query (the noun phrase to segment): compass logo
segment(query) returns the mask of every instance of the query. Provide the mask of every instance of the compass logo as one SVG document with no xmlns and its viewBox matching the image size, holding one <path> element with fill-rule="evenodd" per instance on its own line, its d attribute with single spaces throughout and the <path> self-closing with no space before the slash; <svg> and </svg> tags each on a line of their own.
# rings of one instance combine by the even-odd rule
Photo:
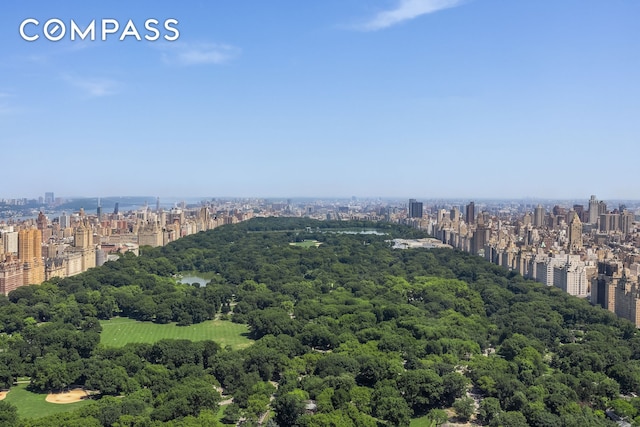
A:
<svg viewBox="0 0 640 427">
<path fill-rule="evenodd" d="M 110 38 L 117 37 L 120 42 L 133 37 L 138 41 L 144 40 L 155 41 L 162 38 L 168 41 L 176 41 L 179 37 L 178 20 L 171 18 L 165 20 L 161 23 L 158 19 L 147 19 L 143 25 L 144 30 L 140 31 L 133 20 L 128 20 L 124 26 L 116 19 L 105 18 L 98 21 L 93 20 L 85 27 L 80 26 L 72 19 L 68 24 L 60 19 L 54 18 L 49 19 L 41 25 L 40 21 L 34 18 L 29 18 L 22 21 L 19 27 L 20 36 L 26 41 L 33 42 L 37 40 L 42 36 L 49 41 L 56 42 L 68 37 L 71 41 L 86 40 L 95 41 L 99 32 L 99 40 L 106 41 Z"/>
</svg>

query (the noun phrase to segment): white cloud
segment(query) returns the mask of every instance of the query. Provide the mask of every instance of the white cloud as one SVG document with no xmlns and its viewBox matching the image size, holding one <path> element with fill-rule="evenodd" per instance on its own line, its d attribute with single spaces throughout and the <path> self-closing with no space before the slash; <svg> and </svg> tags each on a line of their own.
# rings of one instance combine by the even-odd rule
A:
<svg viewBox="0 0 640 427">
<path fill-rule="evenodd" d="M 164 44 L 159 47 L 163 50 L 163 61 L 168 64 L 174 64 L 186 66 L 205 64 L 222 64 L 230 61 L 238 56 L 241 52 L 239 48 L 230 45 L 210 43 L 189 43 L 175 42 L 177 43 Z"/>
<path fill-rule="evenodd" d="M 113 95 L 119 91 L 120 85 L 117 81 L 105 78 L 82 78 L 66 75 L 62 77 L 73 86 L 82 90 L 87 95 L 93 97 L 101 97 Z"/>
<path fill-rule="evenodd" d="M 363 24 L 358 26 L 359 30 L 370 31 L 374 31 L 386 28 L 423 15 L 433 13 L 441 10 L 455 7 L 462 4 L 465 0 L 399 0 L 399 4 L 393 9 L 380 12 L 371 19 Z"/>
</svg>

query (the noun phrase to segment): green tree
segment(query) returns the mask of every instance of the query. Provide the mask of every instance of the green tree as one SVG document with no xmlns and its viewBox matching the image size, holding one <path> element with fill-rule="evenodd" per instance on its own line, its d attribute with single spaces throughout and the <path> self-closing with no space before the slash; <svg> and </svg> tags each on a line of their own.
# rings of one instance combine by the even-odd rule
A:
<svg viewBox="0 0 640 427">
<path fill-rule="evenodd" d="M 34 364 L 34 370 L 31 379 L 31 385 L 35 390 L 44 391 L 61 390 L 67 387 L 72 380 L 67 369 L 66 363 L 62 362 L 59 357 L 52 353 L 46 355 L 42 358 L 37 360 Z"/>
<path fill-rule="evenodd" d="M 398 387 L 406 401 L 412 409 L 415 415 L 420 415 L 425 413 L 439 402 L 443 393 L 443 380 L 435 371 L 424 369 L 407 371 L 402 374 L 398 380 Z"/>
<path fill-rule="evenodd" d="M 223 416 L 221 420 L 224 424 L 228 424 L 235 425 L 241 416 L 241 409 L 236 403 L 232 403 L 223 408 Z"/>
<path fill-rule="evenodd" d="M 432 420 L 435 424 L 436 426 L 440 426 L 448 421 L 448 417 L 447 412 L 441 409 L 433 409 L 427 414 L 428 418 Z"/>
<path fill-rule="evenodd" d="M 151 414 L 152 419 L 164 421 L 191 416 L 197 417 L 202 409 L 206 409 L 215 408 L 220 400 L 220 394 L 214 390 L 212 385 L 201 379 L 191 377 L 185 381 L 175 386 L 165 395 L 160 398 L 156 401 L 155 408 Z"/>
<path fill-rule="evenodd" d="M 17 408 L 13 405 L 9 403 L 4 401 L 0 401 L 0 427 L 12 427 L 17 425 L 18 420 Z"/>
<path fill-rule="evenodd" d="M 305 405 L 300 397 L 293 393 L 288 393 L 278 397 L 274 402 L 275 420 L 280 427 L 291 427 L 295 426 L 298 419 L 304 412 Z"/>
<path fill-rule="evenodd" d="M 455 400 L 453 407 L 458 417 L 465 421 L 469 420 L 469 418 L 473 415 L 474 411 L 474 400 L 470 397 L 460 398 Z"/>
<path fill-rule="evenodd" d="M 478 420 L 484 424 L 488 424 L 501 413 L 501 408 L 499 400 L 493 397 L 487 397 L 482 399 L 479 405 L 478 414 Z"/>
<path fill-rule="evenodd" d="M 508 412 L 503 412 L 493 419 L 489 425 L 492 427 L 529 427 L 526 417 L 520 412 L 516 411 L 510 411 Z"/>
</svg>

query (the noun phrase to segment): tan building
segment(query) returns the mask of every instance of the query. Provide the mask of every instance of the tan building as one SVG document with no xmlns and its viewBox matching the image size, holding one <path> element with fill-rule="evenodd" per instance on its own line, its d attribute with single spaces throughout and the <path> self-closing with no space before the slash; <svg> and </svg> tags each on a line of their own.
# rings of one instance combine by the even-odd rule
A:
<svg viewBox="0 0 640 427">
<path fill-rule="evenodd" d="M 24 280 L 23 275 L 23 264 L 21 260 L 10 256 L 4 262 L 0 262 L 0 292 L 6 296 L 10 292 L 23 285 Z"/>
<path fill-rule="evenodd" d="M 573 212 L 573 217 L 570 223 L 569 230 L 568 241 L 569 239 L 569 251 L 572 252 L 579 251 L 583 249 L 582 229 L 582 223 L 579 218 L 577 213 Z"/>
<path fill-rule="evenodd" d="M 67 277 L 66 263 L 63 257 L 59 257 L 52 258 L 48 258 L 45 262 L 45 280 L 49 280 L 55 277 L 62 278 Z"/>
<path fill-rule="evenodd" d="M 592 304 L 600 306 L 614 313 L 616 305 L 616 289 L 623 276 L 623 267 L 621 263 L 609 261 L 611 262 L 598 262 L 598 274 L 591 280 L 591 300 Z"/>
<path fill-rule="evenodd" d="M 45 278 L 44 269 L 44 264 L 42 258 L 42 252 L 41 248 L 42 234 L 40 230 L 31 228 L 20 230 L 18 234 L 18 259 L 23 262 L 23 285 L 35 284 L 39 284 L 43 282 Z"/>
<path fill-rule="evenodd" d="M 68 276 L 78 274 L 96 266 L 96 251 L 95 246 L 93 243 L 93 233 L 91 228 L 87 226 L 84 221 L 81 221 L 74 231 L 74 243 L 73 247 L 69 247 L 65 252 L 65 257 L 67 260 L 67 268 Z"/>
<path fill-rule="evenodd" d="M 163 232 L 162 230 L 154 220 L 153 222 L 147 223 L 139 227 L 138 232 L 138 246 L 149 246 L 154 247 L 163 246 L 164 243 Z"/>
<path fill-rule="evenodd" d="M 637 281 L 626 280 L 626 278 L 624 278 L 619 281 L 615 291 L 615 312 L 618 316 L 626 319 L 634 323 L 636 327 L 640 327 L 640 292 Z"/>
</svg>

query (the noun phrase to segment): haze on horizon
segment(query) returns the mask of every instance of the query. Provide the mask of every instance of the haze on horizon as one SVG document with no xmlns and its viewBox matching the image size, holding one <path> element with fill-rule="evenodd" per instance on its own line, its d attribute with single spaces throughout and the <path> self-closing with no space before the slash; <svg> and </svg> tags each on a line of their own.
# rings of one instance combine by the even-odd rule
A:
<svg viewBox="0 0 640 427">
<path fill-rule="evenodd" d="M 252 3 L 150 0 L 127 4 L 31 1 L 0 4 L 0 142 L 4 183 L 0 198 L 35 197 L 52 190 L 58 195 L 149 195 L 188 197 L 225 195 L 236 197 L 358 197 L 494 199 L 587 199 L 593 193 L 601 200 L 640 199 L 634 185 L 638 178 L 633 158 L 640 133 L 640 88 L 637 84 L 640 2 L 587 0 L 508 2 L 493 0 L 385 0 L 334 0 L 304 5 L 291 0 Z M 176 18 L 179 22 L 180 38 L 177 42 L 97 41 L 25 42 L 18 34 L 19 23 L 29 17 L 88 23 L 91 19 L 114 18 L 120 21 Z"/>
</svg>

